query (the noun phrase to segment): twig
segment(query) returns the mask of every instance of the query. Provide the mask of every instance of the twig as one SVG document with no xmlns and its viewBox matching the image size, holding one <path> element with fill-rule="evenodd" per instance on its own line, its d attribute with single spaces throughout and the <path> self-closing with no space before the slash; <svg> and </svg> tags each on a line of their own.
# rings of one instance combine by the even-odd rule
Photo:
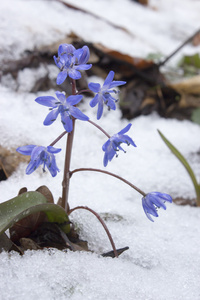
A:
<svg viewBox="0 0 200 300">
<path fill-rule="evenodd" d="M 170 59 L 181 49 L 188 43 L 198 34 L 200 33 L 200 29 L 199 28 L 196 32 L 183 43 L 174 51 L 168 56 L 163 60 L 165 61 L 160 62 L 158 65 L 159 67 L 162 66 Z"/>
</svg>

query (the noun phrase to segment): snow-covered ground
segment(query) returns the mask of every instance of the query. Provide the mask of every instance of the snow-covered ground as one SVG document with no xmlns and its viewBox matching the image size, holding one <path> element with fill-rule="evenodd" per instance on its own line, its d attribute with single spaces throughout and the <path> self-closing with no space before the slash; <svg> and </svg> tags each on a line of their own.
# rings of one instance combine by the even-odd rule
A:
<svg viewBox="0 0 200 300">
<path fill-rule="evenodd" d="M 166 211 L 159 210 L 159 216 L 153 224 L 146 217 L 142 208 L 140 195 L 122 182 L 102 174 L 86 172 L 74 174 L 71 181 L 70 196 L 70 206 L 87 205 L 103 216 L 108 213 L 106 222 L 111 232 L 117 248 L 129 246 L 129 250 L 116 259 L 100 257 L 101 253 L 112 249 L 105 233 L 97 219 L 88 212 L 79 210 L 71 215 L 73 221 L 80 226 L 82 238 L 87 240 L 94 253 L 50 251 L 28 251 L 22 257 L 15 253 L 0 253 L 0 299 L 40 299 L 65 299 L 120 300 L 124 299 L 155 300 L 200 300 L 199 282 L 200 276 L 200 213 L 199 208 L 169 204 Z M 25 50 L 32 50 L 38 47 L 50 44 L 64 38 L 71 30 L 87 41 L 96 42 L 134 56 L 145 57 L 151 52 L 160 52 L 166 56 L 199 28 L 200 1 L 190 0 L 178 1 L 150 0 L 150 7 L 145 8 L 127 0 L 79 0 L 67 1 L 102 17 L 98 20 L 93 16 L 70 9 L 55 1 L 8 0 L 0 2 L 0 60 L 19 59 Z M 148 116 L 141 116 L 131 121 L 132 125 L 130 133 L 138 148 L 129 147 L 110 163 L 106 169 L 122 176 L 146 192 L 157 191 L 168 193 L 173 197 L 195 198 L 195 193 L 187 173 L 165 145 L 157 133 L 157 129 L 161 130 L 166 136 L 182 153 L 188 159 L 200 182 L 200 160 L 197 153 L 200 149 L 200 127 L 189 121 L 165 120 L 155 114 Z M 54 90 L 33 94 L 28 91 L 36 75 L 26 69 L 20 72 L 16 82 L 11 81 L 10 77 L 3 77 L 0 86 L 0 144 L 11 149 L 28 144 L 48 145 L 63 131 L 62 124 L 58 121 L 49 127 L 41 125 L 48 111 L 33 100 L 40 95 L 54 95 Z M 20 188 L 24 186 L 33 191 L 41 185 L 47 185 L 52 192 L 56 202 L 61 194 L 63 155 L 65 145 L 65 138 L 57 144 L 63 151 L 57 155 L 57 163 L 61 171 L 55 178 L 39 169 L 31 175 L 25 175 L 26 164 L 21 164 L 9 179 L 0 183 L 1 203 L 15 196 Z M 72 169 L 80 167 L 103 168 L 103 157 L 102 144 L 106 141 L 104 135 L 89 123 L 77 120 L 72 161 Z M 116 111 L 105 112 L 104 117 L 98 123 L 111 135 L 125 127 L 129 122 L 121 117 L 121 113 L 118 107 Z M 89 99 L 85 99 L 80 108 L 95 122 L 96 110 L 89 107 Z M 196 53 L 200 48 L 188 45 L 177 55 Z M 127 31 L 114 27 L 105 20 L 125 28 Z M 55 70 L 52 66 L 51 74 L 55 77 Z M 44 72 L 42 65 L 37 72 Z M 18 85 L 17 92 L 12 88 Z"/>
</svg>

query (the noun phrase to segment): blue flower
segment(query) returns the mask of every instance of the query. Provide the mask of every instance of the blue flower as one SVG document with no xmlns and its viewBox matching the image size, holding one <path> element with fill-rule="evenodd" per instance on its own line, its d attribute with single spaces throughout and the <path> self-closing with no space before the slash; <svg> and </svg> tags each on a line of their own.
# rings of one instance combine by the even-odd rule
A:
<svg viewBox="0 0 200 300">
<path fill-rule="evenodd" d="M 23 146 L 16 149 L 16 151 L 24 155 L 30 155 L 31 157 L 30 163 L 28 165 L 26 169 L 26 174 L 30 174 L 36 170 L 39 166 L 39 165 L 43 164 L 43 171 L 45 171 L 46 166 L 54 178 L 59 170 L 56 164 L 56 162 L 54 154 L 59 152 L 62 150 L 51 146 L 46 147 L 33 145 L 26 145 L 28 146 Z"/>
<path fill-rule="evenodd" d="M 145 197 L 142 198 L 142 203 L 144 211 L 149 220 L 152 220 L 150 221 L 154 222 L 150 215 L 153 215 L 154 217 L 158 217 L 157 209 L 161 207 L 165 210 L 166 210 L 166 207 L 164 203 L 167 201 L 168 202 L 172 203 L 172 197 L 169 195 L 164 193 L 156 192 L 150 192 L 152 193 L 148 193 Z"/>
<path fill-rule="evenodd" d="M 116 152 L 120 150 L 124 151 L 125 152 L 123 148 L 119 145 L 122 143 L 126 143 L 128 145 L 132 144 L 135 148 L 136 147 L 135 143 L 133 141 L 129 136 L 124 134 L 125 133 L 129 130 L 132 125 L 133 124 L 128 124 L 126 127 L 116 134 L 115 134 L 111 137 L 108 140 L 102 147 L 102 149 L 105 153 L 103 162 L 105 167 L 107 166 L 109 160 L 110 161 L 113 159 L 114 155 L 118 156 Z"/>
<path fill-rule="evenodd" d="M 74 45 L 68 44 L 61 44 L 58 49 L 58 57 L 55 56 L 53 57 L 56 64 L 61 71 L 58 75 L 57 78 L 57 83 L 58 85 L 62 84 L 67 77 L 68 76 L 71 78 L 76 80 L 81 78 L 81 74 L 78 70 L 87 70 L 91 68 L 93 64 L 87 64 L 90 54 L 89 49 L 87 46 L 83 46 L 83 47 L 79 49 L 75 49 Z"/>
<path fill-rule="evenodd" d="M 75 105 L 79 103 L 82 99 L 82 95 L 72 95 L 67 98 L 66 97 L 66 96 L 62 93 L 58 91 L 56 93 L 57 99 L 52 96 L 42 96 L 35 99 L 36 102 L 42 105 L 49 107 L 51 111 L 48 114 L 43 123 L 45 125 L 51 125 L 56 119 L 59 113 L 61 116 L 61 123 L 62 121 L 64 127 L 67 132 L 71 132 L 73 128 L 72 116 L 73 117 L 84 121 L 88 121 L 89 119 L 86 115 L 81 112 Z"/>
<path fill-rule="evenodd" d="M 112 87 L 116 87 L 122 85 L 126 83 L 125 81 L 113 81 L 114 75 L 115 73 L 112 71 L 110 71 L 107 77 L 104 82 L 103 86 L 101 87 L 99 83 L 89 83 L 88 88 L 95 93 L 97 93 L 94 98 L 90 101 L 90 107 L 95 107 L 98 103 L 97 116 L 98 121 L 101 117 L 103 112 L 103 108 L 104 104 L 110 109 L 115 110 L 116 108 L 115 102 L 119 101 L 118 100 L 111 96 L 111 93 L 117 94 L 118 92 Z"/>
</svg>

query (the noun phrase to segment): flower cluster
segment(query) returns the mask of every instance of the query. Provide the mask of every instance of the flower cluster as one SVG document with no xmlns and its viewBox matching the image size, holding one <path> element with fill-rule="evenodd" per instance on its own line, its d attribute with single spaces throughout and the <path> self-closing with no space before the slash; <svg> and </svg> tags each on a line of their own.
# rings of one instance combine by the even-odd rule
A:
<svg viewBox="0 0 200 300">
<path fill-rule="evenodd" d="M 70 44 L 61 44 L 58 49 L 58 57 L 54 56 L 54 60 L 57 66 L 61 71 L 58 75 L 57 78 L 57 84 L 59 85 L 63 83 L 68 76 L 73 79 L 76 80 L 81 78 L 81 74 L 78 70 L 87 70 L 91 68 L 93 64 L 87 64 L 90 54 L 89 49 L 86 45 L 81 48 L 76 50 L 74 46 Z"/>
<path fill-rule="evenodd" d="M 116 154 L 116 156 L 118 156 L 117 151 L 121 150 L 124 152 L 126 151 L 119 145 L 122 143 L 126 143 L 127 145 L 131 145 L 135 147 L 136 147 L 135 143 L 133 141 L 129 136 L 124 134 L 125 133 L 129 130 L 132 125 L 133 124 L 128 124 L 126 127 L 116 134 L 115 134 L 102 146 L 102 150 L 105 152 L 103 161 L 105 168 L 107 165 L 109 160 L 110 162 Z"/>
<path fill-rule="evenodd" d="M 142 202 L 143 208 L 148 219 L 154 222 L 150 215 L 155 216 L 153 217 L 158 217 L 157 209 L 161 207 L 162 208 L 166 211 L 166 207 L 164 203 L 167 201 L 168 202 L 172 203 L 172 199 L 170 195 L 163 193 L 155 192 L 151 192 L 144 197 L 142 198 Z"/>
<path fill-rule="evenodd" d="M 33 145 L 26 145 L 28 146 L 17 147 L 16 151 L 24 155 L 30 155 L 31 157 L 30 163 L 28 165 L 26 169 L 26 174 L 30 174 L 34 171 L 39 167 L 39 165 L 43 164 L 43 171 L 45 171 L 45 167 L 46 165 L 48 169 L 54 178 L 59 170 L 56 164 L 55 156 L 53 154 L 58 153 L 62 150 L 51 146 L 46 147 Z"/>
<path fill-rule="evenodd" d="M 123 81 L 113 81 L 114 76 L 114 72 L 110 71 L 104 82 L 103 86 L 101 87 L 99 83 L 89 83 L 88 87 L 89 85 L 90 90 L 97 94 L 95 96 L 90 102 L 90 106 L 93 107 L 97 105 L 98 104 L 97 117 L 98 121 L 102 116 L 104 103 L 110 111 L 110 109 L 115 110 L 116 108 L 115 102 L 119 101 L 110 95 L 113 93 L 116 94 L 119 92 L 112 88 L 122 85 L 123 85 L 127 82 Z"/>
<path fill-rule="evenodd" d="M 56 164 L 55 154 L 59 153 L 62 149 L 52 147 L 59 139 L 63 137 L 65 133 L 68 133 L 68 139 L 71 135 L 71 148 L 73 139 L 74 125 L 75 120 L 88 121 L 102 131 L 109 139 L 103 144 L 102 149 L 104 153 L 103 164 L 105 168 L 114 156 L 118 156 L 118 150 L 125 152 L 121 145 L 122 143 L 136 147 L 135 142 L 126 134 L 130 129 L 133 124 L 129 124 L 119 132 L 111 136 L 100 127 L 89 119 L 77 106 L 83 98 L 81 91 L 77 92 L 75 81 L 81 78 L 81 71 L 90 69 L 92 65 L 88 63 L 90 55 L 89 49 L 87 46 L 77 49 L 71 44 L 61 44 L 58 49 L 58 57 L 54 56 L 55 63 L 60 70 L 57 79 L 57 84 L 60 85 L 68 78 L 71 82 L 72 86 L 72 95 L 67 97 L 64 92 L 56 91 L 56 97 L 50 96 L 39 96 L 34 100 L 39 104 L 48 107 L 49 111 L 43 123 L 46 126 L 53 124 L 59 115 L 65 132 L 58 137 L 53 143 L 46 147 L 43 146 L 29 145 L 17 148 L 18 153 L 30 156 L 30 161 L 26 169 L 26 174 L 30 174 L 43 164 L 43 172 L 46 166 L 52 176 L 56 176 L 59 170 Z M 102 86 L 98 83 L 89 83 L 87 88 L 95 94 L 89 104 L 92 108 L 97 106 L 97 120 L 101 119 L 105 105 L 110 110 L 116 110 L 116 102 L 119 100 L 114 97 L 120 92 L 114 88 L 125 84 L 125 81 L 113 81 L 115 73 L 110 71 L 105 80 Z M 144 211 L 149 220 L 153 221 L 151 215 L 158 218 L 157 208 L 161 207 L 166 210 L 165 202 L 172 202 L 172 197 L 166 194 L 155 192 L 146 194 L 134 186 L 128 183 L 130 185 L 143 195 L 142 202 Z M 65 165 L 64 174 L 68 173 L 63 180 L 68 180 L 70 176 L 69 166 L 70 162 L 71 150 L 66 150 L 66 157 L 65 161 L 69 162 Z M 127 183 L 122 177 L 115 176 Z M 70 186 L 65 182 L 64 186 Z M 102 169 L 97 171 L 105 172 Z M 113 174 L 106 172 L 108 174 L 113 176 Z M 67 170 L 66 165 L 69 165 Z"/>
<path fill-rule="evenodd" d="M 62 93 L 58 91 L 56 93 L 57 99 L 51 96 L 42 96 L 35 99 L 36 102 L 40 104 L 45 106 L 50 107 L 50 111 L 45 119 L 43 124 L 46 125 L 51 125 L 57 118 L 60 113 L 61 117 L 61 121 L 65 130 L 70 133 L 73 129 L 73 124 L 72 119 L 73 117 L 84 121 L 88 121 L 89 119 L 86 115 L 81 112 L 75 105 L 79 103 L 82 99 L 83 95 L 72 95 L 66 98 L 66 96 Z"/>
</svg>

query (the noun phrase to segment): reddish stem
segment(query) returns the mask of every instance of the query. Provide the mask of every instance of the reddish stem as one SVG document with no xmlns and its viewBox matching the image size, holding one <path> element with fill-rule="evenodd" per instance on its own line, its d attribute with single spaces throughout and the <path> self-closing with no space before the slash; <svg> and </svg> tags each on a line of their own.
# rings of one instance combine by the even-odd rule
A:
<svg viewBox="0 0 200 300">
<path fill-rule="evenodd" d="M 85 89 L 78 91 L 76 94 L 78 95 L 84 92 L 90 92 L 91 94 L 91 90 L 89 89 Z"/>
<path fill-rule="evenodd" d="M 49 146 L 53 146 L 68 132 L 65 131 L 55 139 Z"/>
<path fill-rule="evenodd" d="M 96 127 L 101 131 L 109 138 L 111 137 L 104 129 L 94 122 L 90 120 L 87 121 Z"/>
<path fill-rule="evenodd" d="M 69 210 L 68 197 L 69 193 L 70 175 L 70 166 L 72 150 L 74 133 L 75 129 L 75 120 L 73 117 L 73 128 L 71 132 L 69 133 L 68 134 L 66 146 L 65 161 L 64 166 L 64 170 L 62 186 L 63 186 L 62 191 L 62 198 L 61 205 L 66 211 L 67 213 Z M 76 93 L 76 83 L 74 79 L 71 80 L 72 86 L 72 95 L 75 95 Z"/>
<path fill-rule="evenodd" d="M 100 222 L 104 228 L 106 232 L 112 246 L 115 257 L 118 257 L 117 251 L 113 240 L 111 235 L 109 231 L 107 226 L 103 220 L 99 215 L 98 213 L 97 213 L 93 210 L 92 209 L 85 206 L 78 206 L 68 211 L 68 215 L 69 215 L 74 211 L 78 209 L 84 209 L 89 211 L 95 215 Z"/>
<path fill-rule="evenodd" d="M 146 193 L 145 193 L 140 189 L 134 185 L 133 184 L 122 177 L 116 174 L 112 173 L 111 172 L 99 169 L 91 168 L 77 168 L 79 169 L 75 169 L 69 173 L 71 177 L 74 173 L 82 171 L 93 171 L 103 173 L 114 177 L 122 181 L 127 184 L 133 188 L 142 195 L 145 196 L 146 196 Z"/>
</svg>

